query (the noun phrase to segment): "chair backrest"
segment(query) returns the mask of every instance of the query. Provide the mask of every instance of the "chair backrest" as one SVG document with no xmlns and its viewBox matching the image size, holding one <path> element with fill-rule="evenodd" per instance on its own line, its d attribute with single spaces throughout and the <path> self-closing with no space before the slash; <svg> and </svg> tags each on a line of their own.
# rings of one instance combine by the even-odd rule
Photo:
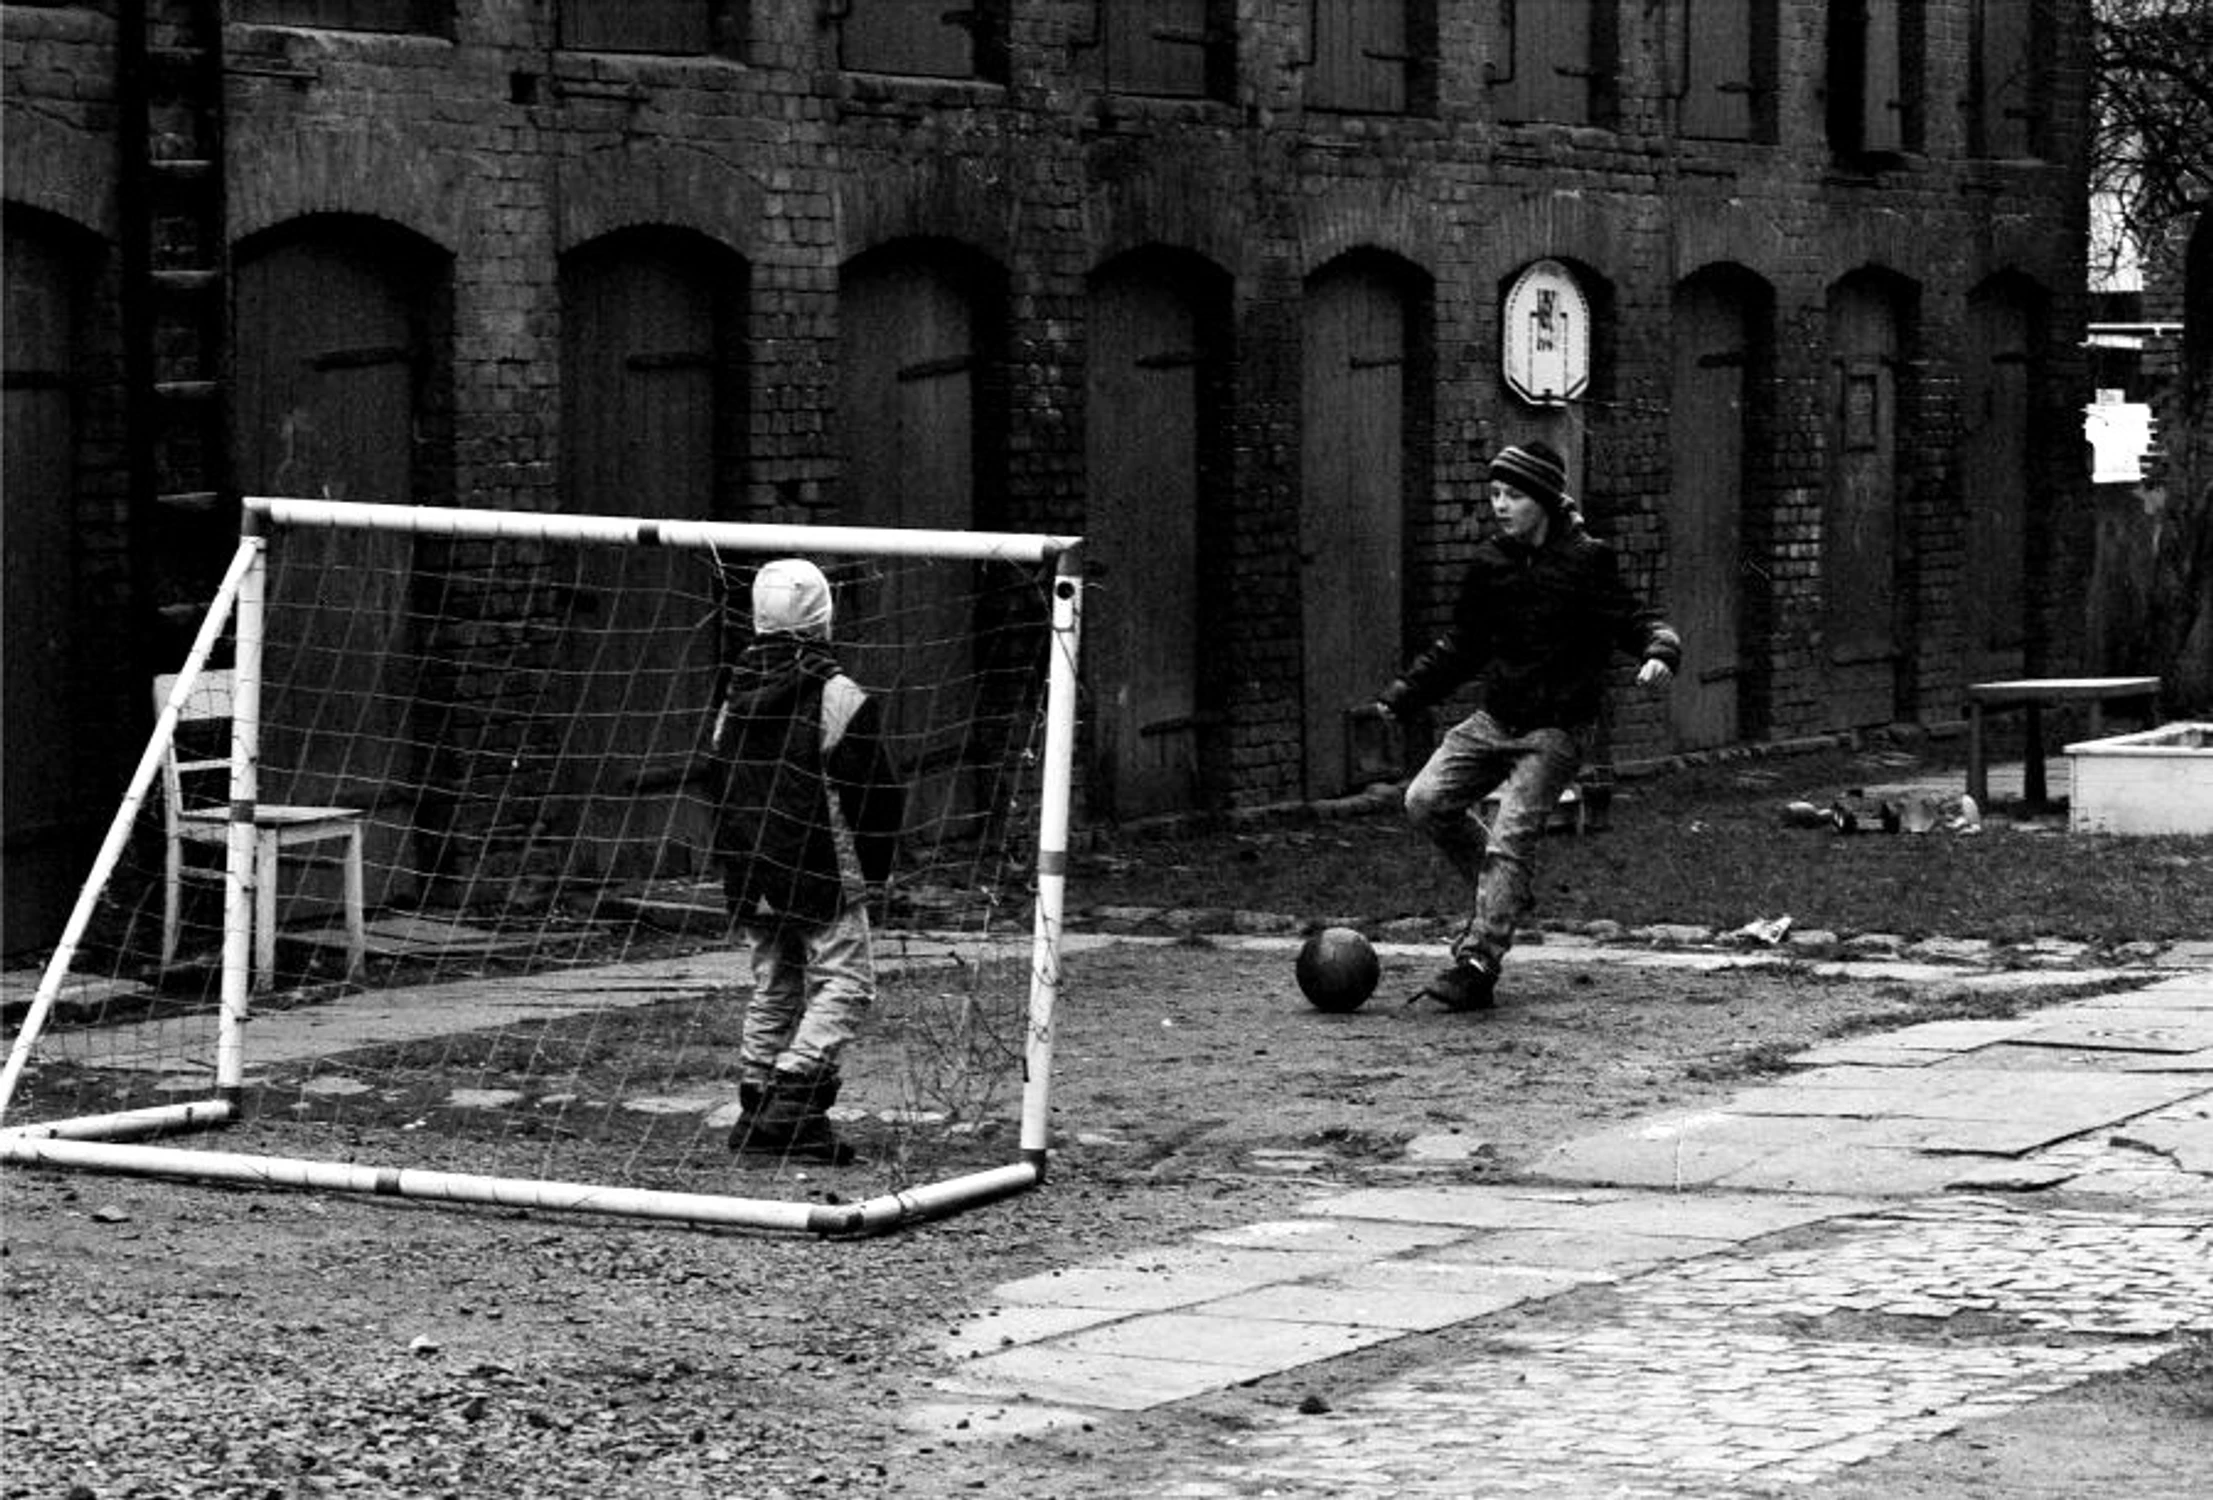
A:
<svg viewBox="0 0 2213 1500">
<path fill-rule="evenodd" d="M 235 685 L 233 672 L 227 669 L 203 669 L 179 707 L 176 727 L 162 765 L 165 821 L 172 825 L 183 811 L 221 805 L 229 796 L 230 748 L 230 723 Z M 169 704 L 179 674 L 160 674 L 153 681 L 153 698 L 157 714 Z"/>
</svg>

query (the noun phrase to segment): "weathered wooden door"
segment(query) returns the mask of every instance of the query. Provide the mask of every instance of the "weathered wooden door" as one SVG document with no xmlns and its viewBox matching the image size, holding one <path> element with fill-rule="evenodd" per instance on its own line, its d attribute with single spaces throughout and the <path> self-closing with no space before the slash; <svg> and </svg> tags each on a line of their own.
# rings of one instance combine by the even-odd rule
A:
<svg viewBox="0 0 2213 1500">
<path fill-rule="evenodd" d="M 1970 299 L 1962 364 L 1962 439 L 1957 466 L 1965 511 L 1965 551 L 1961 600 L 1968 675 L 1976 679 L 2019 675 L 2026 668 L 2028 543 L 2030 317 L 2019 301 L 2000 294 Z"/>
<path fill-rule="evenodd" d="M 703 737 L 716 677 L 720 624 L 707 561 L 696 553 L 584 547 L 575 551 L 575 606 L 560 645 L 564 752 L 555 763 L 554 823 L 573 838 L 568 867 L 621 879 L 701 869 L 710 834 L 707 804 L 681 787 L 683 767 Z M 574 253 L 563 269 L 564 508 L 574 513 L 698 520 L 713 516 L 722 381 L 715 284 L 704 266 L 659 243 L 621 239 Z"/>
<path fill-rule="evenodd" d="M 1109 89 L 1123 94 L 1198 97 L 1207 94 L 1211 51 L 1217 40 L 1209 33 L 1210 0 L 1114 0 L 1097 6 L 1097 18 Z"/>
<path fill-rule="evenodd" d="M 1377 266 L 1340 262 L 1309 280 L 1303 307 L 1301 497 L 1298 545 L 1303 651 L 1303 720 L 1305 787 L 1310 796 L 1336 796 L 1352 790 L 1345 713 L 1370 701 L 1401 664 L 1406 391 L 1409 309 L 1403 291 Z"/>
<path fill-rule="evenodd" d="M 847 0 L 837 11 L 840 66 L 846 70 L 915 76 L 966 77 L 973 73 L 978 8 L 944 4 L 942 0 Z"/>
<path fill-rule="evenodd" d="M 1739 735 L 1742 670 L 1740 655 L 1742 520 L 1744 481 L 1746 370 L 1752 331 L 1742 302 L 1717 278 L 1696 278 L 1678 287 L 1674 303 L 1674 364 L 1670 425 L 1671 491 L 1664 607 L 1684 635 L 1687 653 L 1686 671 L 1676 679 L 1669 697 L 1672 737 L 1678 750 L 1731 744 Z"/>
<path fill-rule="evenodd" d="M 1354 112 L 1402 114 L 1409 106 L 1409 71 L 1415 60 L 1410 32 L 1407 0 L 1314 0 L 1306 99 L 1313 107 Z"/>
<path fill-rule="evenodd" d="M 1092 788 L 1096 808 L 1106 816 L 1128 818 L 1192 806 L 1198 794 L 1200 348 L 1197 311 L 1175 282 L 1124 263 L 1095 278 L 1090 295 L 1086 409 L 1088 494 L 1085 640 L 1097 774 Z"/>
<path fill-rule="evenodd" d="M 1755 7 L 1762 0 L 1700 0 L 1686 7 L 1685 25 L 1693 31 L 1683 39 L 1683 72 L 1680 112 L 1681 132 L 1688 137 L 1738 141 L 1751 139 L 1758 70 L 1754 67 Z"/>
<path fill-rule="evenodd" d="M 417 298 L 428 281 L 421 265 L 391 253 L 391 248 L 336 229 L 275 244 L 240 258 L 235 273 L 236 447 L 240 483 L 247 493 L 402 505 L 412 503 L 418 375 L 423 355 Z M 272 549 L 261 795 L 267 799 L 373 808 L 366 847 L 372 906 L 411 884 L 401 843 L 421 759 L 407 732 L 416 679 L 407 622 L 412 545 L 405 537 L 297 529 L 280 535 Z"/>
<path fill-rule="evenodd" d="M 65 245 L 10 221 L 4 273 L 4 381 L 0 381 L 0 460 L 7 478 L 0 494 L 5 570 L 0 582 L 5 648 L 0 694 L 0 806 L 4 806 L 0 951 L 15 953 L 46 946 L 60 933 L 112 809 L 113 791 L 99 790 L 80 738 L 88 731 L 73 689 L 72 643 L 82 637 L 73 510 L 76 493 L 76 314 L 84 303 L 77 263 Z"/>
<path fill-rule="evenodd" d="M 858 525 L 961 530 L 975 524 L 974 498 L 979 314 L 968 288 L 950 267 L 926 257 L 895 252 L 866 258 L 849 268 L 841 284 L 840 325 L 841 520 Z M 965 564 L 864 572 L 840 596 L 847 667 L 862 684 L 888 694 L 887 725 L 910 782 L 909 823 L 915 825 L 987 811 L 965 771 L 981 696 L 976 674 L 971 569 Z"/>
<path fill-rule="evenodd" d="M 1501 120 L 1581 124 L 1589 120 L 1594 66 L 1594 0 L 1497 0 L 1497 32 L 1501 59 L 1489 78 L 1493 108 Z"/>
<path fill-rule="evenodd" d="M 1822 561 L 1825 691 L 1829 727 L 1838 729 L 1889 723 L 1897 716 L 1901 650 L 1898 629 L 1897 385 L 1898 333 L 1891 301 L 1878 287 L 1850 280 L 1833 289 L 1829 312 L 1830 378 L 1830 459 L 1823 514 Z"/>
</svg>

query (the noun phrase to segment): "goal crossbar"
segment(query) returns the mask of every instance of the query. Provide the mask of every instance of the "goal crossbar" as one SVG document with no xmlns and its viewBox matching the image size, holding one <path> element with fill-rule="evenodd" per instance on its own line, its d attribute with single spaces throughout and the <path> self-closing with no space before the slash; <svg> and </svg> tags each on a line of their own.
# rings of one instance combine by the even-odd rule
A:
<svg viewBox="0 0 2213 1500">
<path fill-rule="evenodd" d="M 879 1232 L 1023 1191 L 1046 1180 L 1054 1017 L 1058 997 L 1076 719 L 1081 537 L 1025 533 L 715 522 L 399 506 L 280 497 L 248 497 L 240 546 L 166 704 L 0 1070 L 0 1165 L 38 1165 L 177 1179 L 659 1219 L 689 1224 L 841 1235 Z M 310 530 L 377 532 L 425 537 L 696 550 L 713 556 L 781 554 L 1003 562 L 1051 571 L 1044 699 L 1017 1150 L 1012 1162 L 834 1204 L 179 1148 L 144 1141 L 231 1125 L 237 1116 L 252 979 L 248 932 L 254 909 L 255 736 L 269 537 Z M 4 1121 L 118 858 L 130 839 L 178 725 L 178 707 L 228 628 L 235 639 L 238 675 L 230 831 L 226 852 L 218 1039 L 211 1097 L 147 1108 L 96 1112 L 51 1121 Z"/>
</svg>

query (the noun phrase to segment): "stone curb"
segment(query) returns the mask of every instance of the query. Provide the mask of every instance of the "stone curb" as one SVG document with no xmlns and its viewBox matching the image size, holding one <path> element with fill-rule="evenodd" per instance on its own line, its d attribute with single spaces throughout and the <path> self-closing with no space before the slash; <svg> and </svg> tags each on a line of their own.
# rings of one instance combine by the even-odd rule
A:
<svg viewBox="0 0 2213 1500">
<path fill-rule="evenodd" d="M 1914 939 L 1887 933 L 1842 934 L 1824 929 L 1785 930 L 1772 936 L 1744 929 L 1728 932 L 1693 924 L 1628 925 L 1602 920 L 1571 926 L 1542 927 L 1525 932 L 1518 941 L 1525 946 L 1614 948 L 1678 952 L 1761 953 L 1810 964 L 1855 960 L 1950 964 L 1973 968 L 2030 969 L 2131 967 L 2156 970 L 2213 968 L 2213 940 L 2143 941 L 2108 946 L 2048 936 L 2010 944 L 1988 939 L 1937 937 Z M 1449 945 L 1460 923 L 1426 918 L 1376 919 L 1348 913 L 1311 918 L 1232 908 L 1191 908 L 1106 905 L 1087 908 L 1068 917 L 1068 928 L 1097 935 L 1185 938 L 1274 936 L 1293 937 L 1333 926 L 1352 927 L 1376 943 Z"/>
</svg>

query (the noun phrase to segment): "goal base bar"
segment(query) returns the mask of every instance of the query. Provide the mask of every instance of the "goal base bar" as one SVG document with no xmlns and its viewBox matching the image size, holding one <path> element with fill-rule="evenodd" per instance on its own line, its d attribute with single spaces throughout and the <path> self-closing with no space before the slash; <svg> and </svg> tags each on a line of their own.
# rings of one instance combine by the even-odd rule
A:
<svg viewBox="0 0 2213 1500">
<path fill-rule="evenodd" d="M 827 1205 L 477 1175 L 160 1147 L 0 1131 L 0 1165 L 46 1166 L 262 1188 L 285 1188 L 670 1221 L 703 1227 L 744 1228 L 837 1237 L 880 1233 L 1029 1189 L 1044 1180 L 1042 1161 L 1024 1161 L 851 1204 Z"/>
</svg>

